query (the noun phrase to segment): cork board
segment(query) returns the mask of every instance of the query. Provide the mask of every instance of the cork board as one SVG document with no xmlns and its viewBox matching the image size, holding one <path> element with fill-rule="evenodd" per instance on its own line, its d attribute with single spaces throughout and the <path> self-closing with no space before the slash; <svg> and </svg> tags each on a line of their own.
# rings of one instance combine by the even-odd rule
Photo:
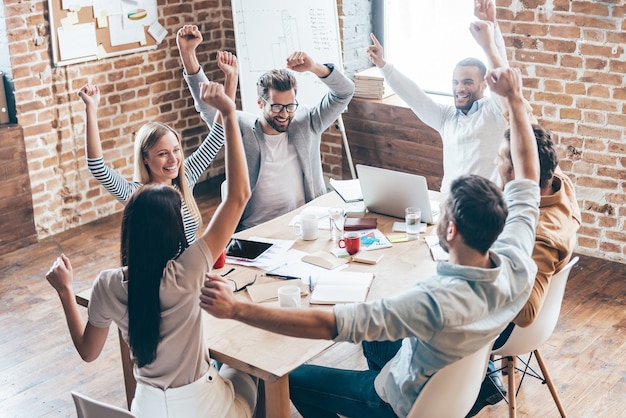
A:
<svg viewBox="0 0 626 418">
<path fill-rule="evenodd" d="M 121 0 L 106 2 L 95 0 L 48 0 L 51 42 L 54 66 L 60 66 L 100 59 L 136 52 L 155 49 L 166 34 L 165 30 L 158 22 L 156 0 Z M 102 10 L 106 7 L 118 7 L 117 11 Z M 99 18 L 94 17 L 94 13 L 99 13 Z M 124 13 L 119 13 L 123 6 Z M 132 12 L 127 8 L 132 6 Z"/>
</svg>

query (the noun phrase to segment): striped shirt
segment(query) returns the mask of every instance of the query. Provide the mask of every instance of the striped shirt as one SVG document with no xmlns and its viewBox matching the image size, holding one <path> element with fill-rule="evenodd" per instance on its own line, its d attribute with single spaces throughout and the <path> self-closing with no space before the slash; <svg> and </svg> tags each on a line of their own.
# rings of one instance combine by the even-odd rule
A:
<svg viewBox="0 0 626 418">
<path fill-rule="evenodd" d="M 206 169 L 224 144 L 225 138 L 223 127 L 215 122 L 209 134 L 201 144 L 184 162 L 184 175 L 192 192 L 198 179 Z M 129 181 L 124 178 L 118 173 L 106 165 L 102 156 L 98 158 L 87 158 L 87 167 L 96 180 L 113 196 L 121 203 L 125 205 L 127 201 L 134 191 L 143 185 L 142 183 Z M 186 238 L 189 244 L 193 243 L 196 238 L 196 233 L 199 227 L 199 222 L 193 218 L 183 198 L 182 204 L 183 218 Z"/>
</svg>

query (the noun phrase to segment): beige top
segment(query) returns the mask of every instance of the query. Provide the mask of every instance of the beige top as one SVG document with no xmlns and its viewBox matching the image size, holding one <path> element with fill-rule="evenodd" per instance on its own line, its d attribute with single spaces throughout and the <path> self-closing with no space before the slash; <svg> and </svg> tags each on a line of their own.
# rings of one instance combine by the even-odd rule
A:
<svg viewBox="0 0 626 418">
<path fill-rule="evenodd" d="M 200 288 L 204 282 L 205 273 L 210 272 L 213 260 L 204 240 L 200 239 L 190 246 L 175 260 L 170 260 L 165 268 L 160 288 L 160 300 L 162 309 L 161 340 L 158 345 L 156 359 L 150 364 L 141 368 L 134 367 L 134 374 L 137 382 L 163 389 L 182 386 L 195 381 L 201 377 L 208 371 L 210 359 L 203 332 L 201 310 L 199 306 Z M 102 271 L 94 281 L 92 293 L 88 308 L 88 319 L 90 324 L 97 327 L 108 327 L 112 320 L 119 328 L 125 341 L 128 343 L 127 284 L 124 274 L 126 267 Z"/>
</svg>

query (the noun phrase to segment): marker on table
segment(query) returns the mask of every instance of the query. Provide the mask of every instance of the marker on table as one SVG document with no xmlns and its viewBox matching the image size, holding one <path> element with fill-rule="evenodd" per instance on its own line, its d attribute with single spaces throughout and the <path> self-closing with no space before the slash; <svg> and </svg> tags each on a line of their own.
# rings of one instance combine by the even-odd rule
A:
<svg viewBox="0 0 626 418">
<path fill-rule="evenodd" d="M 274 277 L 281 278 L 285 280 L 299 280 L 300 278 L 300 277 L 285 275 L 273 273 L 266 273 L 265 275 L 270 277 Z"/>
</svg>

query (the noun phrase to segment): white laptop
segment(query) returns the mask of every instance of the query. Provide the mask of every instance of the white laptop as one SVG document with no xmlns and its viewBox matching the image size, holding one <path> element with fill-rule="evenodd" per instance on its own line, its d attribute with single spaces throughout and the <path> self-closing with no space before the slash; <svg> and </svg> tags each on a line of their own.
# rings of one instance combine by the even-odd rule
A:
<svg viewBox="0 0 626 418">
<path fill-rule="evenodd" d="M 425 177 L 418 175 L 357 164 L 356 169 L 360 184 L 364 203 L 369 211 L 404 219 L 406 207 L 415 206 L 421 208 L 422 222 L 433 224 L 438 220 L 439 208 L 437 204 L 430 201 L 427 184 Z"/>
</svg>

